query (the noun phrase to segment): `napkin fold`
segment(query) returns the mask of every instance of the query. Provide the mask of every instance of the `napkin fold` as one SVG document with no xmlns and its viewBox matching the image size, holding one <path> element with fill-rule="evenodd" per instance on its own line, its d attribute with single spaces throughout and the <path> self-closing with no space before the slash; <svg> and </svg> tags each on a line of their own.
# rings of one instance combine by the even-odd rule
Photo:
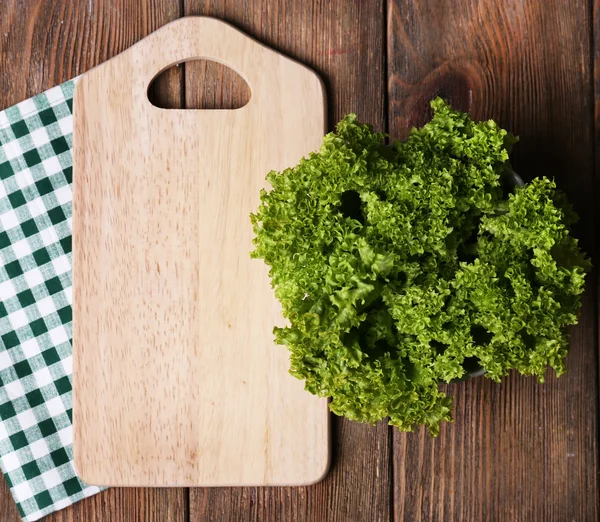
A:
<svg viewBox="0 0 600 522">
<path fill-rule="evenodd" d="M 33 521 L 102 490 L 78 480 L 73 466 L 72 391 L 72 284 L 71 261 L 72 213 L 72 137 L 73 127 L 72 104 L 75 79 L 0 112 L 0 465 L 21 515 L 25 521 Z"/>
</svg>

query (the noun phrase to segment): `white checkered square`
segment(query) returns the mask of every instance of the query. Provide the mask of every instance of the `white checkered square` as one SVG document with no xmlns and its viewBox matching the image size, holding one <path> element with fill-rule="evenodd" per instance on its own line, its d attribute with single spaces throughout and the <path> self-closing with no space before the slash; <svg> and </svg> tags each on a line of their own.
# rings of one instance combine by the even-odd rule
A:
<svg viewBox="0 0 600 522">
<path fill-rule="evenodd" d="M 10 356 L 8 351 L 4 350 L 6 351 L 0 351 L 0 372 L 9 368 L 13 365 L 13 362 Z"/>
<path fill-rule="evenodd" d="M 1 111 L 0 114 L 0 129 L 5 128 L 10 125 L 10 121 L 5 111 Z"/>
<path fill-rule="evenodd" d="M 73 130 L 73 118 L 71 117 L 67 117 L 69 118 L 64 118 L 58 121 L 59 126 L 63 135 L 67 135 L 72 134 Z"/>
<path fill-rule="evenodd" d="M 21 502 L 30 498 L 34 495 L 33 491 L 29 482 L 26 481 L 19 484 L 13 486 L 11 490 L 14 496 L 17 500 L 17 502 Z"/>
<path fill-rule="evenodd" d="M 55 346 L 58 346 L 64 343 L 69 341 L 69 337 L 66 330 L 62 325 L 53 329 L 49 332 L 52 341 Z"/>
<path fill-rule="evenodd" d="M 51 157 L 46 159 L 42 161 L 42 165 L 47 175 L 50 176 L 58 173 L 62 171 L 59 159 L 55 156 Z"/>
<path fill-rule="evenodd" d="M 16 291 L 14 285 L 11 280 L 7 280 L 0 283 L 0 300 L 8 300 L 16 295 Z"/>
<path fill-rule="evenodd" d="M 31 452 L 34 459 L 40 459 L 50 453 L 50 451 L 46 442 L 43 438 L 30 443 L 29 448 Z"/>
<path fill-rule="evenodd" d="M 64 101 L 65 97 L 61 86 L 57 86 L 48 90 L 44 94 L 46 98 L 50 105 L 54 105 L 58 102 Z"/>
<path fill-rule="evenodd" d="M 17 104 L 17 107 L 23 119 L 24 119 L 35 112 L 37 112 L 36 108 L 35 103 L 32 98 L 24 101 Z"/>
<path fill-rule="evenodd" d="M 17 415 L 17 419 L 20 425 L 22 430 L 26 430 L 37 424 L 36 418 L 32 410 L 26 410 Z M 14 381 L 17 382 L 19 381 Z"/>
<path fill-rule="evenodd" d="M 60 474 L 57 470 L 53 468 L 46 472 L 41 475 L 42 480 L 43 480 L 45 485 L 48 490 L 53 488 L 57 486 L 62 483 L 62 479 Z"/>
<path fill-rule="evenodd" d="M 64 294 L 69 305 L 72 305 L 72 286 L 71 286 L 64 288 Z"/>
<path fill-rule="evenodd" d="M 19 456 L 17 452 L 12 452 L 3 456 L 1 460 L 3 469 L 5 473 L 9 473 L 18 469 L 21 467 L 21 463 L 19 459 Z"/>
<path fill-rule="evenodd" d="M 37 306 L 40 316 L 41 317 L 45 317 L 57 311 L 56 310 L 53 299 L 50 295 L 46 297 L 41 299 L 37 301 Z"/>
<path fill-rule="evenodd" d="M 54 397 L 45 403 L 51 417 L 55 417 L 65 412 L 65 408 L 61 398 L 59 397 Z"/>
<path fill-rule="evenodd" d="M 44 367 L 34 373 L 34 378 L 37 385 L 40 389 L 44 387 L 53 382 L 52 376 L 48 368 L 49 367 Z"/>
<path fill-rule="evenodd" d="M 68 447 L 72 445 L 73 441 L 73 430 L 71 426 L 70 427 L 59 430 L 58 434 L 63 446 Z"/>
<path fill-rule="evenodd" d="M 2 147 L 5 156 L 7 160 L 13 160 L 23 155 L 23 152 L 17 140 L 10 142 Z"/>
<path fill-rule="evenodd" d="M 41 510 L 37 510 L 35 511 L 29 512 L 27 519 L 29 521 L 35 521 L 40 519 L 45 515 L 45 511 Z M 58 508 L 56 508 L 52 511 L 54 511 L 58 510 Z"/>
<path fill-rule="evenodd" d="M 55 271 L 57 275 L 60 275 L 71 271 L 71 264 L 68 256 L 64 255 L 54 259 L 52 262 Z"/>
<path fill-rule="evenodd" d="M 45 280 L 42 273 L 39 268 L 36 267 L 24 273 L 24 276 L 29 288 L 34 288 L 39 285 L 45 282 Z"/>
<path fill-rule="evenodd" d="M 15 179 L 20 189 L 23 189 L 33 184 L 34 180 L 30 169 L 27 168 L 20 171 L 15 175 Z"/>
<path fill-rule="evenodd" d="M 21 349 L 26 359 L 29 359 L 41 353 L 39 345 L 36 338 L 32 338 L 25 341 L 21 344 Z"/>
<path fill-rule="evenodd" d="M 26 314 L 23 309 L 17 309 L 9 315 L 9 319 L 13 328 L 16 330 L 28 324 L 28 319 Z"/>
<path fill-rule="evenodd" d="M 72 201 L 72 191 L 70 186 L 66 185 L 59 188 L 54 191 L 54 194 L 61 205 L 65 204 Z"/>
<path fill-rule="evenodd" d="M 57 243 L 59 240 L 58 236 L 54 227 L 49 227 L 40 231 L 39 236 L 45 246 L 48 246 Z"/>
<path fill-rule="evenodd" d="M 17 215 L 14 210 L 11 209 L 6 211 L 0 215 L 0 226 L 5 230 L 10 230 L 20 225 L 20 222 Z"/>
<path fill-rule="evenodd" d="M 31 254 L 32 252 L 30 245 L 30 243 L 27 239 L 23 239 L 14 243 L 12 246 L 15 255 L 18 259 L 22 259 Z"/>
<path fill-rule="evenodd" d="M 72 502 L 68 499 L 62 499 L 56 502 L 55 501 L 54 507 L 58 510 L 62 509 L 72 504 Z M 90 494 L 94 494 L 98 492 L 99 491 L 95 491 Z"/>
<path fill-rule="evenodd" d="M 42 198 L 37 198 L 27 203 L 27 207 L 30 214 L 31 214 L 32 219 L 46 213 L 47 211 Z"/>
<path fill-rule="evenodd" d="M 73 360 L 71 355 L 70 357 L 66 357 L 61 360 L 65 373 L 70 374 L 72 374 L 73 368 Z"/>
<path fill-rule="evenodd" d="M 4 390 L 8 398 L 8 399 L 12 401 L 25 395 L 25 390 L 21 382 L 19 379 L 4 384 Z"/>
</svg>

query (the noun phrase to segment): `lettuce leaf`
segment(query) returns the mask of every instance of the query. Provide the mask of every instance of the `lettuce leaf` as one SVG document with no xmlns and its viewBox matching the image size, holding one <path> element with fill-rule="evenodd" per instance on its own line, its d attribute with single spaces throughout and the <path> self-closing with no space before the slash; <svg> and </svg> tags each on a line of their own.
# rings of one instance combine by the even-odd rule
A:
<svg viewBox="0 0 600 522">
<path fill-rule="evenodd" d="M 338 124 L 336 132 L 326 135 L 320 150 L 302 159 L 296 167 L 268 174 L 271 191 L 262 191 L 260 207 L 251 217 L 255 235 L 253 257 L 263 259 L 270 267 L 270 279 L 290 326 L 274 329 L 276 342 L 290 349 L 291 373 L 304 381 L 307 391 L 331 399 L 330 410 L 353 420 L 373 423 L 389 416 L 389 423 L 406 432 L 425 424 L 433 436 L 439 433 L 440 421 L 451 421 L 452 398 L 440 391 L 439 384 L 464 377 L 466 364 L 476 361 L 486 370 L 486 377 L 499 382 L 512 368 L 543 381 L 547 366 L 563 374 L 569 341 L 568 325 L 576 324 L 588 261 L 568 231 L 575 215 L 553 182 L 543 177 L 510 192 L 503 181 L 511 148 L 518 140 L 491 121 L 477 123 L 439 99 L 432 101 L 433 119 L 421 129 L 413 129 L 407 141 L 386 146 L 386 136 L 361 123 L 351 114 Z"/>
</svg>

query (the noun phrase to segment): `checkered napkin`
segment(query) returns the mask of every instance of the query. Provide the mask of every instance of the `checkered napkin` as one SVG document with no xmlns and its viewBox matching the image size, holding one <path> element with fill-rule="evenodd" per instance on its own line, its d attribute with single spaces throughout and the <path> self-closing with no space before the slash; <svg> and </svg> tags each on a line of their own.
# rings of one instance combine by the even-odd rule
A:
<svg viewBox="0 0 600 522">
<path fill-rule="evenodd" d="M 98 492 L 101 488 L 88 486 L 77 478 L 72 464 L 72 309 L 71 244 L 72 224 L 72 104 L 74 81 L 70 81 L 8 109 L 0 113 L 0 465 L 23 519 L 30 522 Z"/>
</svg>

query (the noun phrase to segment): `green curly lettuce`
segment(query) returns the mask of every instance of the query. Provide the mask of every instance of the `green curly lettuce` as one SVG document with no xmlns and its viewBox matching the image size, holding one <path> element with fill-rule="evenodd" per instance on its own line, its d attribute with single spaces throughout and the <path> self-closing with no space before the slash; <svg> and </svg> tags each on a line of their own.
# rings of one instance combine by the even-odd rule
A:
<svg viewBox="0 0 600 522">
<path fill-rule="evenodd" d="M 383 135 L 349 115 L 324 139 L 320 150 L 301 160 L 296 167 L 267 175 L 272 190 L 262 191 L 260 207 L 251 217 L 255 234 L 253 257 L 262 259 L 269 265 L 272 284 L 290 326 L 274 329 L 276 341 L 291 350 L 291 374 L 305 381 L 306 391 L 331 399 L 331 411 L 353 420 L 373 423 L 389 416 L 389 423 L 407 432 L 422 423 L 436 436 L 441 421 L 451 421 L 452 398 L 441 391 L 438 384 L 464 377 L 466 365 L 476 362 L 487 371 L 486 376 L 499 382 L 512 368 L 543 381 L 547 366 L 563 374 L 569 341 L 567 325 L 575 325 L 588 262 L 569 233 L 573 214 L 551 180 L 541 178 L 509 192 L 504 181 L 511 149 L 517 139 L 491 121 L 474 123 L 467 114 L 452 110 L 442 99 L 433 100 L 434 118 L 421 129 L 413 129 L 407 141 L 387 146 Z"/>
</svg>

